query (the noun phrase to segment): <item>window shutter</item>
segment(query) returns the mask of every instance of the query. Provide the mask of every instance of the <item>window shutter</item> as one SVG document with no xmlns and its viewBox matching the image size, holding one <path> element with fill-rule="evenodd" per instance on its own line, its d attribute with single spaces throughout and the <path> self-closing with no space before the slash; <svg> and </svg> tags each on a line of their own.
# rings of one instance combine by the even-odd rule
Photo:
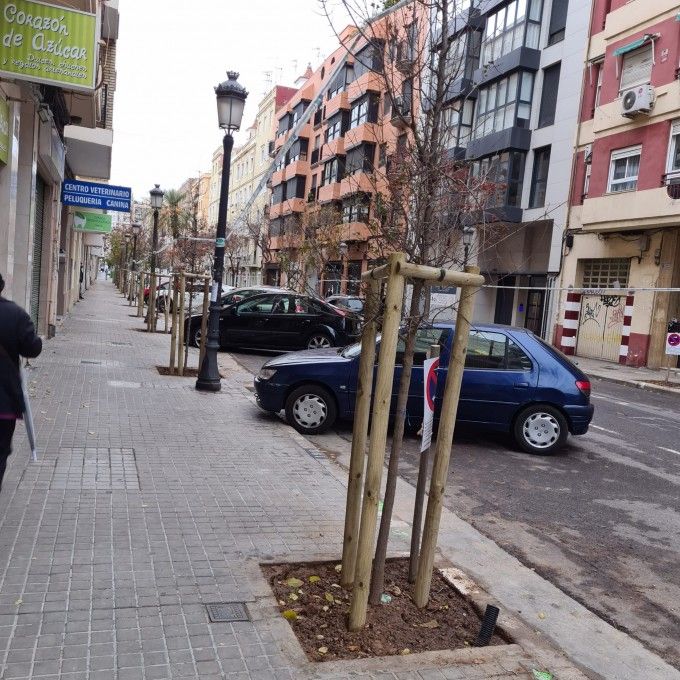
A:
<svg viewBox="0 0 680 680">
<path fill-rule="evenodd" d="M 560 40 L 566 27 L 567 14 L 568 10 L 568 0 L 553 0 L 549 28 L 549 45 Z"/>
<path fill-rule="evenodd" d="M 652 46 L 651 44 L 632 52 L 628 53 L 623 56 L 623 61 L 620 84 L 620 89 L 623 90 L 650 81 L 652 68 L 653 56 Z"/>
<path fill-rule="evenodd" d="M 544 70 L 544 75 L 538 124 L 539 128 L 554 124 L 554 123 L 561 67 L 561 63 L 558 63 Z"/>
</svg>

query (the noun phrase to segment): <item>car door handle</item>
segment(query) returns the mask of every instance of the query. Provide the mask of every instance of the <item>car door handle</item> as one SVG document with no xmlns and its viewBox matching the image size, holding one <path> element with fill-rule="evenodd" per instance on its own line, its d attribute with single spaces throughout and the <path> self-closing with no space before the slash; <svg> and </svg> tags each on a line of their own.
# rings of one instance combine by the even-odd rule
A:
<svg viewBox="0 0 680 680">
<path fill-rule="evenodd" d="M 515 383 L 514 386 L 515 388 L 524 389 L 529 388 L 530 386 L 529 382 L 518 382 L 520 383 Z"/>
</svg>

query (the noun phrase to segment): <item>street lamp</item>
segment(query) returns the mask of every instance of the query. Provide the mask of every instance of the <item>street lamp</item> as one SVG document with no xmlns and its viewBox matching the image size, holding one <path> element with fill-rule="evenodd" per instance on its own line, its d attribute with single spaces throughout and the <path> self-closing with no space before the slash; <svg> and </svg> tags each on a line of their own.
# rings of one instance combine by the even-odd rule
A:
<svg viewBox="0 0 680 680">
<path fill-rule="evenodd" d="M 128 295 L 128 301 L 133 301 L 135 291 L 132 287 L 136 285 L 134 273 L 136 272 L 136 264 L 137 242 L 138 237 L 141 231 L 142 226 L 139 222 L 131 223 L 131 228 L 133 245 L 132 260 L 130 269 L 132 273 L 130 289 Z"/>
<path fill-rule="evenodd" d="M 150 327 L 155 333 L 156 327 L 155 300 L 156 296 L 156 256 L 158 248 L 158 223 L 159 211 L 163 203 L 164 192 L 160 188 L 159 184 L 155 184 L 154 188 L 150 189 L 150 204 L 153 210 L 152 250 L 150 259 L 151 277 L 149 297 L 149 315 Z"/>
<path fill-rule="evenodd" d="M 217 354 L 219 347 L 221 300 L 225 253 L 230 161 L 234 142 L 232 134 L 240 128 L 246 99 L 248 94 L 244 87 L 238 83 L 238 72 L 227 72 L 228 80 L 219 84 L 215 89 L 219 127 L 225 130 L 223 141 L 223 160 L 217 229 L 216 233 L 210 311 L 204 357 L 196 383 L 196 390 L 218 391 L 222 388 L 217 360 Z"/>
<path fill-rule="evenodd" d="M 475 232 L 474 228 L 470 226 L 467 226 L 462 228 L 462 238 L 464 247 L 464 251 L 463 266 L 466 267 L 468 263 L 469 255 L 470 248 L 473 242 Z"/>
</svg>

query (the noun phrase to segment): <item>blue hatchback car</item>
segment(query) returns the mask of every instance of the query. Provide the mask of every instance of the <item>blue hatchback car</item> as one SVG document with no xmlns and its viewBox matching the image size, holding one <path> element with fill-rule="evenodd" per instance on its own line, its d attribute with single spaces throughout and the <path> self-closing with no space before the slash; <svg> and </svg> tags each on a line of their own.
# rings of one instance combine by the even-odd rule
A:
<svg viewBox="0 0 680 680">
<path fill-rule="evenodd" d="M 484 324 L 471 329 L 457 416 L 457 423 L 478 426 L 483 429 L 510 433 L 522 449 L 531 453 L 550 454 L 562 447 L 569 435 L 586 434 L 593 415 L 589 378 L 566 357 L 526 329 Z M 361 347 L 358 343 L 342 348 L 301 351 L 278 356 L 265 363 L 255 381 L 258 404 L 266 411 L 277 413 L 284 409 L 288 422 L 300 432 L 312 435 L 327 430 L 337 419 L 352 420 L 354 411 Z M 440 408 L 455 326 L 441 323 L 418 329 L 407 411 L 407 427 L 413 431 L 419 429 L 423 416 L 423 376 L 422 365 L 432 344 L 440 346 L 440 363 L 435 409 Z M 400 358 L 403 353 L 403 343 L 400 339 L 393 389 L 392 410 L 394 414 L 401 369 Z"/>
</svg>

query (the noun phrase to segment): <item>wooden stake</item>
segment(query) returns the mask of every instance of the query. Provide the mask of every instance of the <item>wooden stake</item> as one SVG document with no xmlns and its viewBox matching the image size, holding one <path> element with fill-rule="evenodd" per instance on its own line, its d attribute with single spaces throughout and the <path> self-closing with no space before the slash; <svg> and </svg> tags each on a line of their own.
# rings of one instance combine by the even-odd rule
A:
<svg viewBox="0 0 680 680">
<path fill-rule="evenodd" d="M 200 371 L 205 353 L 207 326 L 210 298 L 210 281 L 209 277 L 205 277 L 204 283 L 202 311 L 201 328 L 201 335 L 198 368 Z"/>
<path fill-rule="evenodd" d="M 177 276 L 174 275 L 171 289 L 172 291 L 172 315 L 171 338 L 170 363 L 169 365 L 170 373 L 174 375 L 177 367 L 177 351 L 178 329 L 178 318 L 177 299 L 178 295 Z"/>
<path fill-rule="evenodd" d="M 138 284 L 137 314 L 137 317 L 143 317 L 144 313 L 144 282 L 145 276 L 143 272 L 140 272 L 138 276 L 139 277 Z"/>
<path fill-rule="evenodd" d="M 420 550 L 420 541 L 422 530 L 422 519 L 424 504 L 425 491 L 427 479 L 428 467 L 431 445 L 425 450 L 420 453 L 419 467 L 414 505 L 414 510 L 410 550 L 409 568 L 408 579 L 409 583 L 414 583 L 416 578 L 419 554 Z M 430 350 L 430 358 L 434 358 L 439 357 L 440 351 L 439 345 L 431 345 Z M 427 376 L 424 376 L 424 380 L 427 380 Z"/>
<path fill-rule="evenodd" d="M 342 559 L 341 584 L 344 588 L 352 585 L 355 570 L 358 532 L 361 515 L 361 496 L 364 477 L 365 458 L 373 381 L 377 327 L 377 318 L 379 311 L 381 281 L 369 279 L 364 315 L 365 321 L 361 339 L 362 347 L 358 372 L 357 393 L 354 414 L 354 422 L 349 474 Z"/>
<path fill-rule="evenodd" d="M 150 278 L 150 286 L 148 306 L 148 328 L 149 332 L 156 332 L 156 282 L 157 280 L 155 272 L 152 272 Z"/>
<path fill-rule="evenodd" d="M 170 302 L 171 298 L 171 284 L 172 280 L 171 277 L 168 277 L 168 287 L 167 292 L 165 296 L 164 313 L 164 332 L 167 333 L 169 329 Z"/>
<path fill-rule="evenodd" d="M 394 253 L 389 256 L 390 275 L 388 281 L 385 309 L 373 408 L 370 442 L 368 456 L 353 588 L 349 616 L 349 630 L 354 631 L 359 630 L 365 625 L 371 567 L 372 561 L 382 474 L 383 469 L 397 345 L 404 290 L 404 278 L 397 273 L 400 264 L 405 263 L 405 255 L 401 253 Z"/>
<path fill-rule="evenodd" d="M 178 345 L 178 375 L 183 376 L 184 374 L 184 350 L 184 323 L 185 313 L 184 308 L 186 284 L 185 272 L 180 272 L 180 283 L 178 301 L 178 336 L 179 340 Z"/>
<path fill-rule="evenodd" d="M 474 301 L 474 294 L 479 289 L 475 286 L 466 286 L 462 288 L 456 320 L 456 325 L 443 399 L 439 426 L 435 449 L 435 455 L 430 488 L 414 594 L 414 601 L 419 608 L 425 607 L 428 603 L 444 495 L 449 467 L 455 423 L 464 368 Z M 472 274 L 479 274 L 479 267 L 466 267 L 465 272 Z"/>
</svg>

